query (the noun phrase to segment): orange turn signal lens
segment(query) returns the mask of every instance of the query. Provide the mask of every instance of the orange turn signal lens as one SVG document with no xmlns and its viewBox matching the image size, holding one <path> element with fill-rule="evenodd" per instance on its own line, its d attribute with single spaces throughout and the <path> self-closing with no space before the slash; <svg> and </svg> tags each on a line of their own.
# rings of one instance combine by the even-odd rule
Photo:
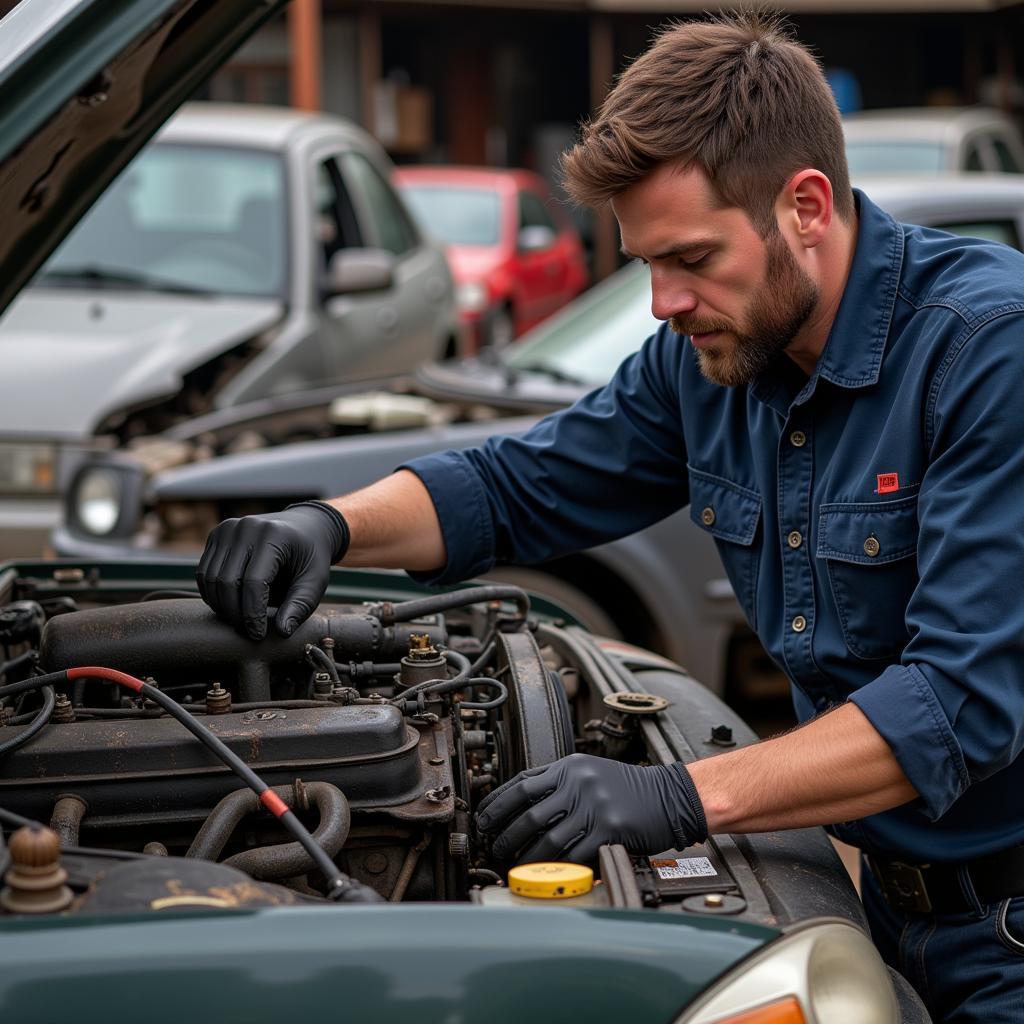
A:
<svg viewBox="0 0 1024 1024">
<path fill-rule="evenodd" d="M 806 1019 L 797 1000 L 793 998 L 786 999 L 733 1016 L 723 1019 L 721 1024 L 806 1024 Z"/>
</svg>

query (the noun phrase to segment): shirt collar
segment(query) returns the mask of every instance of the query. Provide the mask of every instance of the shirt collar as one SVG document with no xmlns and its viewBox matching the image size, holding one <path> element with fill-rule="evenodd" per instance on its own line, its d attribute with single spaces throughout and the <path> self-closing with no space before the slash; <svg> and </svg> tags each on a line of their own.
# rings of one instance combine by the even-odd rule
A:
<svg viewBox="0 0 1024 1024">
<path fill-rule="evenodd" d="M 903 262 L 904 236 L 900 226 L 858 189 L 853 189 L 859 220 L 857 244 L 842 299 L 822 354 L 811 377 L 797 399 L 798 403 L 809 398 L 819 377 L 845 388 L 860 388 L 877 383 L 892 317 Z M 752 394 L 766 404 L 775 405 L 780 397 L 778 375 L 773 368 L 751 384 Z"/>
</svg>

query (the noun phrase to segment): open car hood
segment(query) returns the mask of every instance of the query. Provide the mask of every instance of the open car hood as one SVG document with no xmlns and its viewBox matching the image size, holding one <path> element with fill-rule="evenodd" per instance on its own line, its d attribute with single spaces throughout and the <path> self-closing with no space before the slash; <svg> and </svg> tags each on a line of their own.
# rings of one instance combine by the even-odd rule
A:
<svg viewBox="0 0 1024 1024">
<path fill-rule="evenodd" d="M 285 6 L 288 0 L 51 0 L 22 0 L 0 23 L 0 224 L 0 313 L 5 308 L 116 175 L 184 100 L 194 92 L 257 27 Z"/>
</svg>

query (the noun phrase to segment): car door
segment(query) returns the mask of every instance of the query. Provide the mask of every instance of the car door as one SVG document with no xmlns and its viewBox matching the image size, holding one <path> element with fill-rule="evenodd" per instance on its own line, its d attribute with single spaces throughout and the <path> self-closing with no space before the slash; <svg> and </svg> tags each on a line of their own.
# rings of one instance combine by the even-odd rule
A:
<svg viewBox="0 0 1024 1024">
<path fill-rule="evenodd" d="M 344 250 L 359 249 L 374 244 L 366 240 L 363 228 L 337 162 L 344 154 L 337 150 L 333 155 L 318 155 L 309 166 L 312 202 L 306 213 L 312 220 L 310 234 L 313 241 L 313 278 L 314 301 L 319 321 L 317 334 L 327 379 L 373 376 L 383 354 L 389 351 L 395 339 L 397 319 L 394 288 L 381 291 L 327 296 L 327 270 L 333 257 Z"/>
<path fill-rule="evenodd" d="M 519 329 L 525 329 L 553 312 L 568 298 L 569 267 L 565 247 L 560 244 L 558 229 L 540 196 L 530 189 L 520 189 L 518 193 L 519 227 L 517 245 L 522 288 L 519 308 L 520 320 Z M 547 244 L 531 245 L 534 240 L 543 241 L 546 237 Z"/>
<path fill-rule="evenodd" d="M 386 251 L 394 257 L 394 284 L 377 319 L 377 325 L 386 338 L 386 346 L 381 345 L 374 371 L 382 373 L 403 372 L 442 355 L 444 346 L 443 309 L 449 291 L 448 272 L 442 253 L 425 242 L 401 200 L 382 172 L 367 155 L 354 149 L 341 154 L 338 162 L 344 181 L 363 226 L 364 244 Z"/>
</svg>

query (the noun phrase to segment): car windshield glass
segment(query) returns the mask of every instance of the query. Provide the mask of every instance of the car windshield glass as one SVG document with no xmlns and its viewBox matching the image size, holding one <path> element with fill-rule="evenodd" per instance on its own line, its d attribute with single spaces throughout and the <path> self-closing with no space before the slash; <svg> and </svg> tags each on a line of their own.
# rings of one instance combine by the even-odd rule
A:
<svg viewBox="0 0 1024 1024">
<path fill-rule="evenodd" d="M 939 173 L 943 167 L 943 149 L 938 143 L 922 142 L 847 141 L 846 151 L 850 174 L 854 180 L 864 174 L 898 173 Z"/>
<path fill-rule="evenodd" d="M 417 218 L 429 234 L 447 244 L 473 246 L 493 246 L 499 242 L 499 195 L 495 192 L 479 188 L 464 188 L 418 185 L 402 185 L 400 190 Z"/>
<path fill-rule="evenodd" d="M 241 296 L 281 296 L 284 292 L 286 274 L 284 172 L 277 154 L 218 146 L 164 144 L 150 146 L 118 177 L 41 270 L 36 283 L 52 286 L 226 294 Z"/>
<path fill-rule="evenodd" d="M 528 335 L 521 343 L 505 351 L 504 361 L 509 367 L 523 371 L 535 370 L 548 373 L 557 379 L 595 386 L 606 383 L 624 359 L 639 348 L 645 339 L 658 329 L 660 322 L 651 314 L 651 295 L 649 274 L 642 263 L 634 263 L 624 268 Z"/>
</svg>

